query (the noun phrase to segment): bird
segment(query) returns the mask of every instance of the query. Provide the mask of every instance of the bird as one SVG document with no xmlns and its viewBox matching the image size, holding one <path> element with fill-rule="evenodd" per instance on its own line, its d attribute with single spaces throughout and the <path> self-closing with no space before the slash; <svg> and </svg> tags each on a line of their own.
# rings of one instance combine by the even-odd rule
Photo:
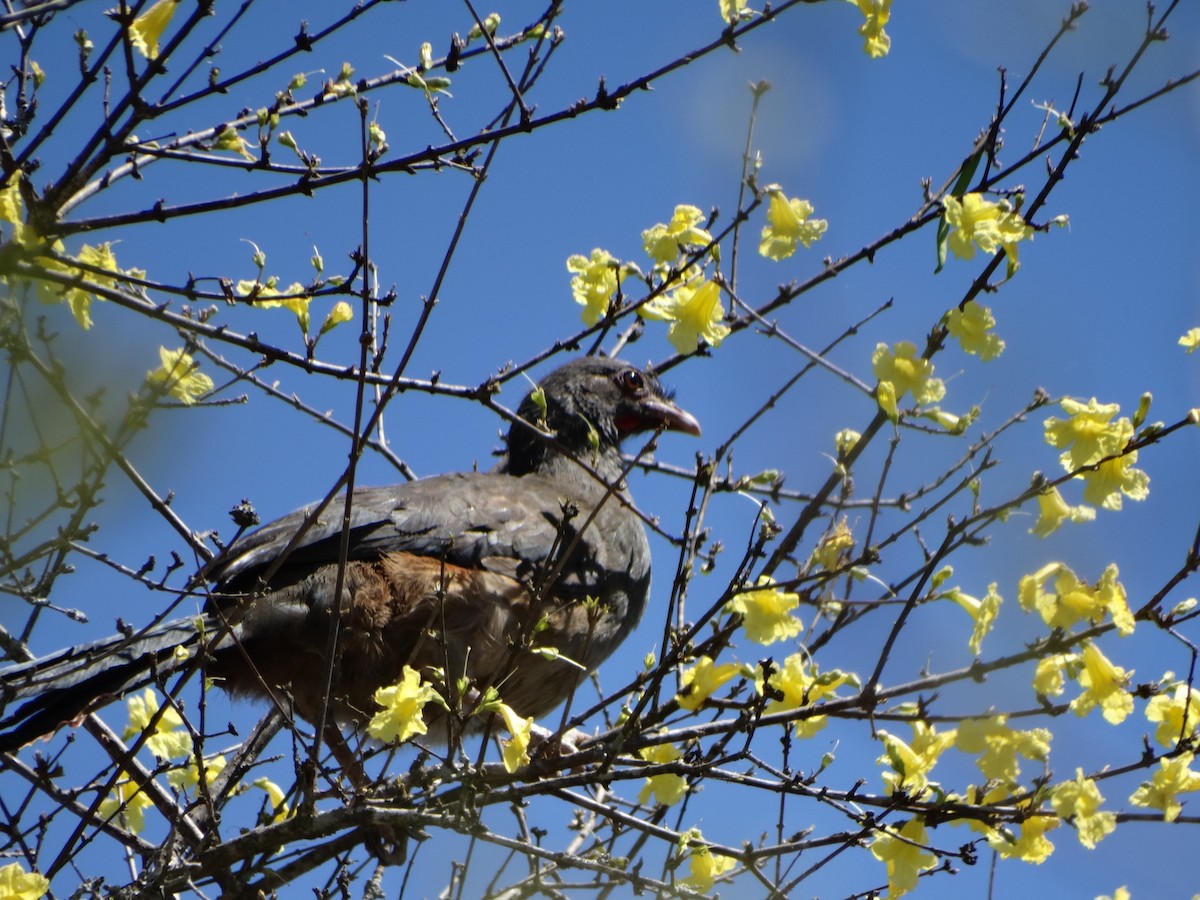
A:
<svg viewBox="0 0 1200 900">
<path fill-rule="evenodd" d="M 498 463 L 491 471 L 443 474 L 394 485 L 353 490 L 347 536 L 342 533 L 344 494 L 313 519 L 313 506 L 301 508 L 236 540 L 209 567 L 210 588 L 203 613 L 134 630 L 0 670 L 0 752 L 13 752 L 90 711 L 192 664 L 233 696 L 270 698 L 311 723 L 333 721 L 340 727 L 361 728 L 378 709 L 375 692 L 402 679 L 406 666 L 420 672 L 461 708 L 494 690 L 517 715 L 538 718 L 566 701 L 585 672 L 593 671 L 634 629 L 647 606 L 652 563 L 645 529 L 629 495 L 621 446 L 629 436 L 663 429 L 699 436 L 699 421 L 678 405 L 653 372 L 619 359 L 590 356 L 572 360 L 546 375 L 520 404 Z M 330 633 L 337 619 L 333 681 L 328 680 Z M 435 703 L 426 705 L 426 719 L 446 716 Z M 342 543 L 349 547 L 343 571 L 339 572 Z"/>
</svg>

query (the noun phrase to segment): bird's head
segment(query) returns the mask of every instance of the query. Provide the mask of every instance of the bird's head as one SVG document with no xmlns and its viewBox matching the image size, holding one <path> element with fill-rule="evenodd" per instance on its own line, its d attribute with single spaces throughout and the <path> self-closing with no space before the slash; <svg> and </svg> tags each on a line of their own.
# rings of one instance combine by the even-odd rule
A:
<svg viewBox="0 0 1200 900">
<path fill-rule="evenodd" d="M 527 396 L 519 407 L 519 415 L 528 422 L 542 424 L 553 434 L 558 445 L 572 456 L 585 461 L 594 455 L 602 462 L 619 463 L 619 445 L 629 435 L 661 429 L 700 435 L 700 425 L 694 417 L 674 403 L 671 394 L 664 389 L 656 376 L 625 361 L 598 357 L 584 357 L 561 366 L 540 381 L 538 387 Z M 538 470 L 559 452 L 539 435 L 520 423 L 514 423 L 508 435 L 508 458 L 505 468 L 510 474 L 519 475 Z M 609 465 L 600 467 L 601 474 L 612 475 Z"/>
</svg>

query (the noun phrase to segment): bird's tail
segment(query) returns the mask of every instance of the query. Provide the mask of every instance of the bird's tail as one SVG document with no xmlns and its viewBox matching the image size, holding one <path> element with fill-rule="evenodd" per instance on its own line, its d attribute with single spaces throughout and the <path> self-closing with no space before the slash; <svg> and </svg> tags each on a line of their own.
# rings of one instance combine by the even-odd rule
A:
<svg viewBox="0 0 1200 900">
<path fill-rule="evenodd" d="M 49 656 L 0 670 L 0 752 L 11 752 L 77 718 L 103 701 L 132 691 L 187 664 L 193 648 L 200 645 L 206 625 L 211 625 L 205 617 L 192 617 L 163 623 L 126 635 L 117 635 L 57 652 Z"/>
</svg>

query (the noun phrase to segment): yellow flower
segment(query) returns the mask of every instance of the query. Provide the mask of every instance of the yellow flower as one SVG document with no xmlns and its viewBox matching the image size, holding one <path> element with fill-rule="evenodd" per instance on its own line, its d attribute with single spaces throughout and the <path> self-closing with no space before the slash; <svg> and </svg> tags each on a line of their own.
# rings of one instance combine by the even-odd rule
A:
<svg viewBox="0 0 1200 900">
<path fill-rule="evenodd" d="M 650 802 L 652 796 L 655 804 L 666 806 L 675 805 L 687 792 L 687 781 L 683 776 L 672 773 L 664 773 L 647 777 L 638 797 L 638 802 L 644 805 Z M 644 748 L 639 751 L 641 757 L 648 762 L 656 764 L 664 764 L 673 762 L 683 758 L 683 753 L 671 744 L 661 744 Z"/>
<path fill-rule="evenodd" d="M 657 263 L 670 264 L 690 249 L 697 249 L 706 246 L 712 242 L 712 236 L 708 231 L 698 226 L 705 221 L 705 216 L 699 208 L 689 205 L 678 205 L 675 209 L 671 221 L 665 224 L 660 223 L 642 232 L 643 247 L 646 253 Z"/>
<path fill-rule="evenodd" d="M 1033 760 L 1044 762 L 1048 756 L 1051 733 L 1046 729 L 1035 729 L 1028 731 L 1015 730 L 1006 725 L 1007 717 L 1002 714 L 980 719 L 967 719 L 960 723 L 956 736 L 955 747 L 968 754 L 979 754 L 976 764 L 986 778 L 1006 782 L 1014 782 L 1020 774 L 1018 755 Z"/>
<path fill-rule="evenodd" d="M 893 900 L 915 889 L 920 871 L 931 869 L 937 865 L 937 856 L 925 848 L 930 841 L 922 819 L 914 817 L 896 830 L 888 827 L 871 842 L 870 849 L 873 855 L 887 865 L 888 899 Z"/>
<path fill-rule="evenodd" d="M 1102 709 L 1104 719 L 1113 724 L 1120 724 L 1133 710 L 1133 699 L 1126 688 L 1129 678 L 1133 673 L 1113 664 L 1092 642 L 1086 642 L 1083 647 L 1081 656 L 1083 667 L 1076 680 L 1085 691 L 1070 704 L 1070 708 L 1079 716 L 1084 716 L 1098 705 Z"/>
<path fill-rule="evenodd" d="M 1028 532 L 1040 537 L 1045 537 L 1057 530 L 1063 522 L 1068 520 L 1076 523 L 1095 520 L 1095 510 L 1090 507 L 1083 505 L 1073 507 L 1068 505 L 1057 488 L 1052 488 L 1037 495 L 1039 514 L 1036 522 Z"/>
<path fill-rule="evenodd" d="M 1190 329 L 1190 330 L 1178 339 L 1178 344 L 1184 347 L 1189 354 L 1195 351 L 1200 345 L 1200 327 Z"/>
<path fill-rule="evenodd" d="M 213 145 L 214 149 L 230 151 L 237 153 L 249 161 L 254 162 L 257 158 L 250 152 L 248 142 L 240 136 L 236 128 L 227 125 L 216 137 Z"/>
<path fill-rule="evenodd" d="M 191 754 L 193 745 L 191 736 L 183 727 L 182 719 L 173 707 L 167 707 L 157 719 L 153 732 L 145 742 L 148 749 L 159 759 L 167 759 Z M 148 687 L 141 696 L 133 695 L 127 701 L 129 720 L 122 737 L 127 740 L 139 736 L 150 727 L 150 723 L 160 708 L 157 694 Z"/>
<path fill-rule="evenodd" d="M 859 32 L 865 39 L 864 50 L 872 59 L 881 58 L 889 53 L 891 42 L 890 36 L 883 30 L 889 21 L 892 0 L 848 0 L 857 7 L 867 19 L 859 28 Z"/>
<path fill-rule="evenodd" d="M 1155 733 L 1155 739 L 1164 747 L 1173 748 L 1178 742 L 1194 737 L 1200 724 L 1200 694 L 1197 689 L 1186 684 L 1181 684 L 1176 686 L 1172 697 L 1162 693 L 1152 697 L 1145 709 L 1145 715 L 1148 721 L 1159 723 Z"/>
<path fill-rule="evenodd" d="M 189 790 L 198 786 L 199 782 L 199 770 L 193 757 L 184 765 L 168 771 L 166 776 L 169 784 L 180 790 Z M 223 771 L 227 764 L 226 759 L 223 755 L 218 755 L 205 761 L 204 770 L 205 784 L 209 784 Z"/>
<path fill-rule="evenodd" d="M 715 854 L 705 845 L 688 846 L 689 874 L 678 883 L 704 894 L 709 893 L 718 877 L 735 867 L 736 860 L 719 853 Z M 681 836 L 681 849 L 693 840 L 698 841 L 703 839 L 699 829 L 693 828 Z"/>
<path fill-rule="evenodd" d="M 48 892 L 50 881 L 36 871 L 27 873 L 19 863 L 13 863 L 0 868 L 0 897 L 4 900 L 38 900 Z"/>
<path fill-rule="evenodd" d="M 973 259 L 976 246 L 992 256 L 1003 247 L 1009 259 L 1009 276 L 1014 273 L 1018 263 L 1016 242 L 1032 239 L 1034 233 L 1008 200 L 994 202 L 985 200 L 980 193 L 968 193 L 960 199 L 950 196 L 944 197 L 945 221 L 952 229 L 947 240 L 949 248 L 961 259 Z"/>
<path fill-rule="evenodd" d="M 159 0 L 133 21 L 128 30 L 129 38 L 133 46 L 148 60 L 155 60 L 159 53 L 159 44 L 165 30 L 171 22 L 179 0 Z"/>
<path fill-rule="evenodd" d="M 985 362 L 999 357 L 1005 346 L 1005 342 L 991 331 L 996 323 L 991 309 L 972 300 L 966 304 L 965 309 L 952 308 L 947 316 L 947 328 L 951 336 L 958 340 L 963 350 L 967 353 L 977 355 Z"/>
<path fill-rule="evenodd" d="M 765 576 L 758 579 L 758 589 L 747 591 L 739 594 L 726 605 L 726 611 L 743 616 L 742 626 L 750 640 L 760 644 L 767 645 L 797 636 L 803 627 L 800 619 L 791 613 L 799 606 L 799 594 L 770 588 L 774 583 L 773 579 Z"/>
<path fill-rule="evenodd" d="M 992 832 L 987 839 L 990 846 L 1004 859 L 1018 859 L 1029 863 L 1040 864 L 1050 856 L 1055 846 L 1045 837 L 1045 833 L 1058 827 L 1062 822 L 1057 816 L 1050 814 L 1032 814 L 1021 823 L 1019 836 L 1012 836 L 1007 830 Z"/>
<path fill-rule="evenodd" d="M 289 817 L 291 813 L 285 798 L 285 794 L 279 786 L 264 776 L 257 779 L 253 782 L 253 786 L 262 789 L 266 793 L 271 806 L 272 813 L 271 824 L 275 824 Z"/>
<path fill-rule="evenodd" d="M 323 334 L 331 330 L 338 325 L 353 320 L 353 311 L 351 305 L 345 301 L 338 301 L 331 309 L 327 315 L 320 329 L 320 334 Z"/>
<path fill-rule="evenodd" d="M 1131 900 L 1131 896 L 1129 891 L 1126 886 L 1121 886 L 1116 889 L 1111 897 L 1107 895 L 1101 895 L 1094 899 L 1096 900 Z"/>
<path fill-rule="evenodd" d="M 505 703 L 498 701 L 481 706 L 480 711 L 489 711 L 499 713 L 510 735 L 510 739 L 502 741 L 502 753 L 504 766 L 508 772 L 512 773 L 529 762 L 528 749 L 532 735 L 533 717 L 523 718 Z"/>
<path fill-rule="evenodd" d="M 667 296 L 643 305 L 638 311 L 644 318 L 671 322 L 667 338 L 680 353 L 694 353 L 701 341 L 715 349 L 732 330 L 723 323 L 725 311 L 721 301 L 720 288 L 716 282 L 705 280 L 697 286 L 692 283 L 683 283 Z"/>
<path fill-rule="evenodd" d="M 1052 417 L 1045 420 L 1044 429 L 1046 443 L 1065 451 L 1059 458 L 1066 472 L 1090 465 L 1123 449 L 1133 431 L 1131 423 L 1125 418 L 1113 423 L 1109 420 L 1120 411 L 1119 404 L 1101 404 L 1093 397 L 1085 404 L 1071 398 L 1060 400 L 1060 406 L 1071 417 L 1064 420 Z"/>
<path fill-rule="evenodd" d="M 1129 798 L 1132 804 L 1162 810 L 1164 821 L 1174 822 L 1182 811 L 1182 805 L 1176 797 L 1181 793 L 1200 791 L 1200 774 L 1191 770 L 1190 766 L 1195 756 L 1189 752 L 1173 758 L 1159 759 L 1159 768 L 1154 774 L 1149 782 L 1143 782 L 1136 792 Z"/>
<path fill-rule="evenodd" d="M 893 423 L 898 421 L 899 415 L 896 390 L 892 382 L 885 380 L 880 380 L 876 389 L 877 403 Z"/>
<path fill-rule="evenodd" d="M 239 281 L 235 287 L 235 292 L 240 296 L 249 298 L 256 307 L 265 309 L 276 308 L 287 308 L 295 314 L 303 333 L 307 336 L 310 322 L 309 307 L 312 297 L 305 293 L 303 286 L 297 282 L 290 285 L 282 291 L 277 289 L 277 276 L 271 276 L 266 282 L 246 280 Z"/>
<path fill-rule="evenodd" d="M 712 694 L 741 671 L 741 667 L 732 663 L 715 666 L 713 660 L 707 656 L 701 656 L 694 665 L 681 674 L 681 690 L 676 696 L 676 701 L 681 708 L 690 711 L 698 710 Z"/>
<path fill-rule="evenodd" d="M 931 376 L 934 370 L 932 362 L 918 355 L 915 345 L 907 340 L 894 343 L 892 350 L 884 343 L 878 344 L 872 356 L 873 369 L 882 389 L 883 382 L 891 384 L 896 402 L 906 394 L 910 394 L 918 404 L 936 403 L 944 397 L 945 387 L 941 380 Z"/>
<path fill-rule="evenodd" d="M 819 674 L 816 664 L 811 662 L 806 653 L 800 652 L 788 657 L 781 666 L 776 666 L 768 678 L 764 681 L 761 667 L 756 675 L 756 690 L 761 695 L 766 694 L 768 687 L 780 696 L 772 699 L 765 709 L 766 713 L 786 712 L 817 704 L 827 697 L 835 695 L 838 688 L 843 685 L 858 686 L 860 682 L 856 675 L 835 669 Z M 811 737 L 825 726 L 828 716 L 817 715 L 797 720 L 795 727 L 796 735 L 801 738 Z"/>
<path fill-rule="evenodd" d="M 776 260 L 780 260 L 790 257 L 795 251 L 798 243 L 802 243 L 807 249 L 827 231 L 827 220 L 807 218 L 815 211 L 809 201 L 796 198 L 789 199 L 779 188 L 770 190 L 770 200 L 767 213 L 767 224 L 762 231 L 759 249 L 760 255 Z"/>
<path fill-rule="evenodd" d="M 80 327 L 87 331 L 92 325 L 90 307 L 93 299 L 104 300 L 104 296 L 87 291 L 80 287 L 69 287 L 47 280 L 39 280 L 37 284 L 37 295 L 40 302 L 49 305 L 66 302 Z M 106 289 L 115 289 L 117 285 L 115 278 L 76 268 L 68 261 L 39 256 L 34 262 L 45 270 L 84 279 Z M 125 274 L 118 268 L 110 243 L 105 243 L 94 247 L 84 244 L 76 259 L 83 263 L 118 274 Z M 66 255 L 62 241 L 54 241 L 51 250 L 60 256 Z M 23 234 L 26 239 L 34 239 L 33 230 L 26 227 Z M 129 275 L 144 275 L 140 270 L 130 269 Z"/>
<path fill-rule="evenodd" d="M 153 805 L 150 799 L 126 773 L 122 772 L 114 787 L 114 793 L 100 803 L 97 814 L 106 821 L 115 817 L 129 830 L 134 833 L 139 833 L 145 829 L 145 810 Z"/>
<path fill-rule="evenodd" d="M 1048 696 L 1058 696 L 1065 690 L 1064 670 L 1069 666 L 1075 665 L 1079 658 L 1077 654 L 1052 654 L 1038 661 L 1033 681 L 1033 687 L 1038 694 Z"/>
<path fill-rule="evenodd" d="M 580 317 L 586 325 L 594 325 L 608 312 L 611 301 L 618 288 L 618 261 L 606 251 L 598 248 L 592 250 L 590 258 L 579 254 L 568 257 L 567 270 L 572 273 L 571 288 L 574 299 L 584 307 Z"/>
<path fill-rule="evenodd" d="M 735 24 L 746 12 L 746 6 L 747 0 L 719 0 L 720 13 L 723 20 L 731 25 Z"/>
<path fill-rule="evenodd" d="M 214 387 L 213 379 L 198 371 L 199 365 L 190 354 L 181 349 L 172 351 L 160 346 L 160 355 L 161 365 L 158 369 L 147 372 L 146 381 L 150 386 L 163 385 L 162 390 L 187 405 L 191 405 L 200 397 L 212 391 Z"/>
<path fill-rule="evenodd" d="M 1052 562 L 1034 573 L 1021 578 L 1018 587 L 1018 599 L 1023 609 L 1030 611 L 1036 609 L 1049 627 L 1068 629 L 1082 621 L 1097 625 L 1108 612 L 1122 637 L 1131 634 L 1135 627 L 1135 621 L 1127 602 L 1126 591 L 1117 579 L 1119 572 L 1115 564 L 1109 564 L 1094 588 L 1079 579 L 1064 563 Z M 1053 576 L 1053 591 L 1045 590 L 1044 583 Z"/>
<path fill-rule="evenodd" d="M 955 602 L 972 616 L 974 627 L 968 646 L 974 654 L 979 655 L 982 640 L 992 628 L 1000 606 L 1003 601 L 997 590 L 997 583 L 989 584 L 987 595 L 981 600 L 966 594 L 958 588 L 952 588 L 940 595 Z"/>
<path fill-rule="evenodd" d="M 843 518 L 821 538 L 813 552 L 811 558 L 812 563 L 820 566 L 827 571 L 835 571 L 844 565 L 853 551 L 855 544 L 855 540 L 847 521 Z"/>
<path fill-rule="evenodd" d="M 835 434 L 835 447 L 837 454 L 839 460 L 844 459 L 854 448 L 861 438 L 861 434 L 855 430 L 847 428 L 841 430 Z"/>
<path fill-rule="evenodd" d="M 424 706 L 431 701 L 445 704 L 430 684 L 422 683 L 420 673 L 406 665 L 403 669 L 401 680 L 393 685 L 378 689 L 374 695 L 375 703 L 384 708 L 372 717 L 368 726 L 368 733 L 371 737 L 384 743 L 394 742 L 401 743 L 416 735 L 426 734 L 427 727 L 422 714 Z"/>
<path fill-rule="evenodd" d="M 912 745 L 882 729 L 878 733 L 886 752 L 875 761 L 880 765 L 889 765 L 893 771 L 883 773 L 882 777 L 890 793 L 903 793 L 914 799 L 920 799 L 930 787 L 929 774 L 944 751 L 954 744 L 956 735 L 954 730 L 938 734 L 932 725 L 919 721 L 912 721 L 913 733 Z"/>
<path fill-rule="evenodd" d="M 1060 817 L 1073 820 L 1081 844 L 1088 849 L 1094 849 L 1096 844 L 1116 828 L 1116 815 L 1110 812 L 1100 812 L 1099 808 L 1104 799 L 1093 779 L 1085 778 L 1081 768 L 1077 768 L 1076 779 L 1055 786 L 1050 793 L 1051 804 Z"/>
<path fill-rule="evenodd" d="M 1086 501 L 1110 510 L 1121 510 L 1124 496 L 1134 500 L 1144 500 L 1148 495 L 1149 476 L 1146 472 L 1132 467 L 1138 457 L 1138 451 L 1134 450 L 1100 463 L 1096 470 L 1080 473 L 1079 477 L 1085 481 L 1083 497 Z M 1122 419 L 1126 424 L 1129 420 Z"/>
</svg>

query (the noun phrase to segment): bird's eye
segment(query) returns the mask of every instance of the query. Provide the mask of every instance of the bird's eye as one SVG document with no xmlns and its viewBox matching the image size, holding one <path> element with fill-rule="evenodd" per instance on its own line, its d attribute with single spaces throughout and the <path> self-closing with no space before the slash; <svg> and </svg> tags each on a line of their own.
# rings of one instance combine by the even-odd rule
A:
<svg viewBox="0 0 1200 900">
<path fill-rule="evenodd" d="M 627 393 L 641 393 L 645 388 L 645 381 L 642 373 L 635 369 L 628 369 L 619 373 L 617 377 L 617 381 L 620 387 Z"/>
</svg>

